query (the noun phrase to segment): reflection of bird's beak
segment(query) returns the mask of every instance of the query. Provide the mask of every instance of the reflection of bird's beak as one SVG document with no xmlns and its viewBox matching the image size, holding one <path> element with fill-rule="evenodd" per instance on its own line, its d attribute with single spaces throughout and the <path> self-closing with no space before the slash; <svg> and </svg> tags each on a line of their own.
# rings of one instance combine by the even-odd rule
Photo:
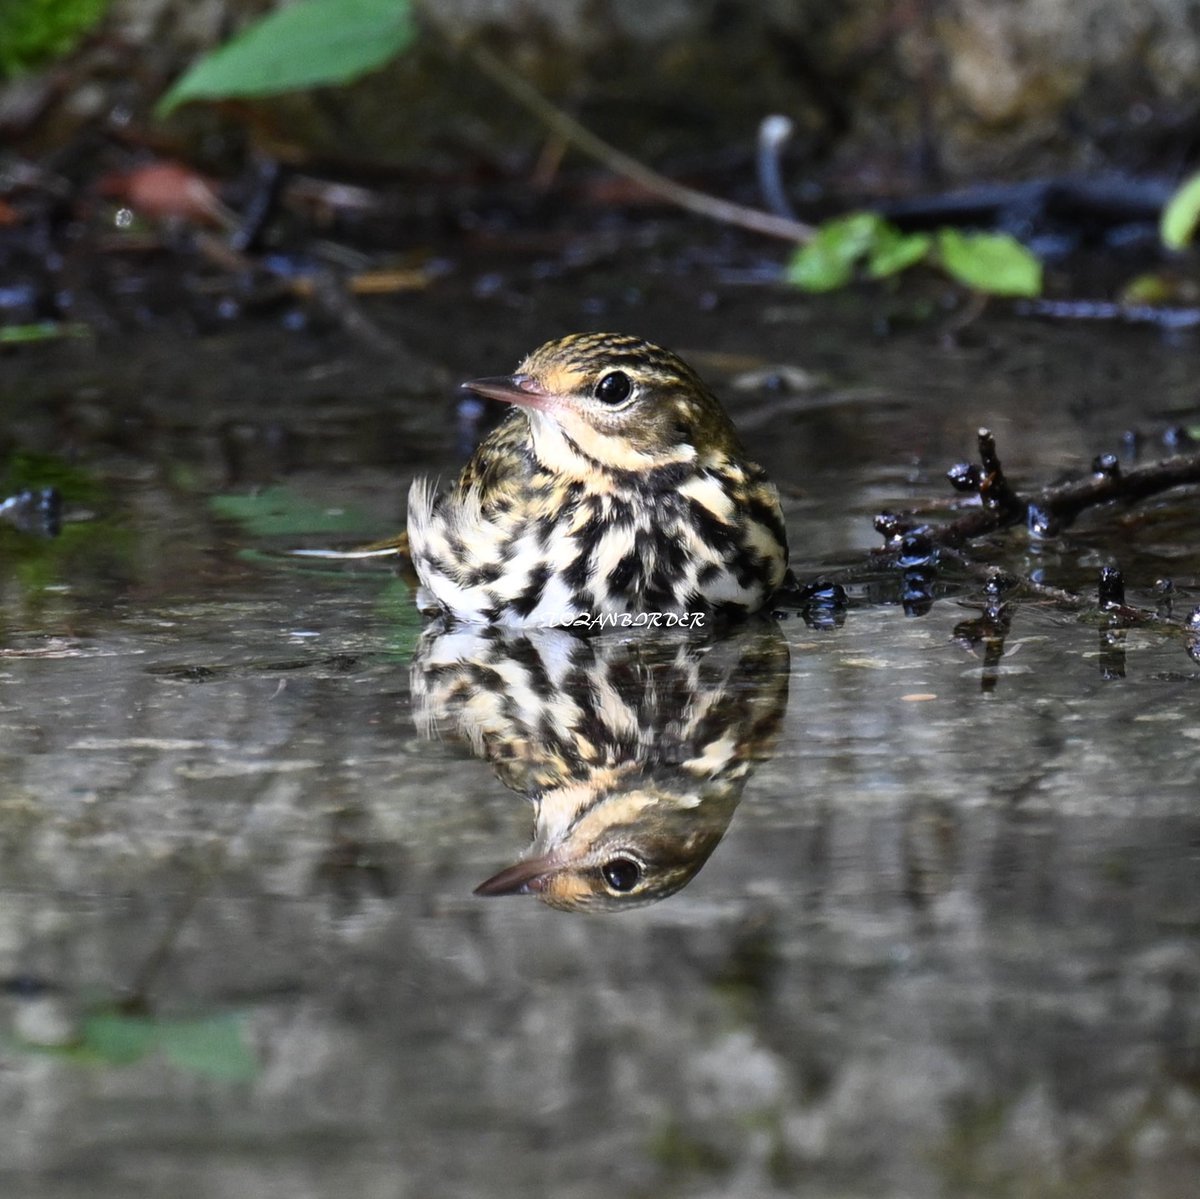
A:
<svg viewBox="0 0 1200 1199">
<path fill-rule="evenodd" d="M 557 399 L 529 376 L 517 374 L 512 376 L 486 378 L 463 383 L 460 389 L 483 397 L 495 399 L 538 411 L 553 412 L 558 406 Z"/>
<path fill-rule="evenodd" d="M 562 859 L 552 854 L 522 860 L 498 872 L 475 888 L 474 894 L 482 896 L 498 896 L 520 894 L 538 893 L 544 890 L 552 874 L 563 865 Z"/>
</svg>

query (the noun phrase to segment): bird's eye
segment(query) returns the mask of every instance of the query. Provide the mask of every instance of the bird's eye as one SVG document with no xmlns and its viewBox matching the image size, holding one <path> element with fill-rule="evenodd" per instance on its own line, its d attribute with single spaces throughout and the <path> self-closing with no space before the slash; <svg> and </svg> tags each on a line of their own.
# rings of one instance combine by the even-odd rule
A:
<svg viewBox="0 0 1200 1199">
<path fill-rule="evenodd" d="M 610 859 L 602 865 L 601 872 L 608 886 L 615 892 L 624 893 L 631 891 L 641 879 L 643 871 L 641 864 L 629 857 L 619 856 Z"/>
<path fill-rule="evenodd" d="M 595 386 L 594 393 L 596 398 L 607 404 L 618 404 L 628 398 L 632 390 L 632 384 L 629 378 L 623 371 L 613 371 L 602 376 Z"/>
</svg>

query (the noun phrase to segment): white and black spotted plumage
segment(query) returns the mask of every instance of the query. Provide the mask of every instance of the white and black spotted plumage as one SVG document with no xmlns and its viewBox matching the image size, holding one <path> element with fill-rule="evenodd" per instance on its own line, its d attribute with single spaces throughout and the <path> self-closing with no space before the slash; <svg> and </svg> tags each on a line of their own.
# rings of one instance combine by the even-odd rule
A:
<svg viewBox="0 0 1200 1199">
<path fill-rule="evenodd" d="M 587 615 L 696 612 L 744 614 L 759 609 L 781 583 L 786 569 L 786 540 L 777 492 L 761 468 L 746 459 L 726 414 L 689 367 L 664 349 L 624 335 L 588 334 L 553 341 L 526 358 L 514 376 L 465 384 L 472 391 L 518 405 L 482 444 L 450 490 L 438 494 L 428 480 L 418 480 L 410 491 L 408 533 L 413 561 L 430 607 L 472 622 L 527 626 L 562 625 Z"/>
</svg>

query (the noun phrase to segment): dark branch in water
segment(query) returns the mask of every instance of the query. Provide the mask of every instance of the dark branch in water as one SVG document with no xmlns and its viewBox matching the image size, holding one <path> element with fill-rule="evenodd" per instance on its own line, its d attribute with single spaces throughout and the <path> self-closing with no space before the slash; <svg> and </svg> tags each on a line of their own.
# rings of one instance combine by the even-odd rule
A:
<svg viewBox="0 0 1200 1199">
<path fill-rule="evenodd" d="M 955 570 L 977 580 L 986 598 L 981 618 L 961 624 L 955 632 L 960 642 L 984 654 L 984 689 L 992 688 L 1011 617 L 1009 599 L 1022 594 L 1095 619 L 1100 626 L 1105 677 L 1114 678 L 1122 674 L 1121 630 L 1135 625 L 1183 635 L 1190 655 L 1200 662 L 1200 606 L 1182 618 L 1172 615 L 1173 588 L 1168 580 L 1158 583 L 1159 601 L 1154 610 L 1127 604 L 1123 575 L 1114 566 L 1101 569 L 1093 598 L 1049 585 L 973 558 L 966 548 L 969 542 L 1013 526 L 1025 525 L 1033 537 L 1054 536 L 1089 508 L 1110 503 L 1131 504 L 1180 486 L 1200 484 L 1200 449 L 1141 467 L 1123 471 L 1115 454 L 1097 456 L 1088 477 L 1042 489 L 1029 496 L 1020 494 L 1006 478 L 992 432 L 982 428 L 978 434 L 979 463 L 957 463 L 946 474 L 955 490 L 975 496 L 978 504 L 943 526 L 932 525 L 915 513 L 880 513 L 873 522 L 886 541 L 865 565 L 825 575 L 803 585 L 791 579 L 775 598 L 778 610 L 799 609 L 810 624 L 825 626 L 840 623 L 848 602 L 845 587 L 875 579 L 881 571 L 902 571 L 900 601 L 909 615 L 920 615 L 933 605 L 940 563 L 952 563 Z M 1196 444 L 1169 434 L 1168 444 Z"/>
<path fill-rule="evenodd" d="M 1015 311 L 1019 314 L 1055 320 L 1105 322 L 1152 325 L 1167 330 L 1193 328 L 1200 324 L 1200 307 L 1141 304 L 1128 304 L 1090 300 L 1056 300 L 1039 299 L 1016 302 Z"/>
<path fill-rule="evenodd" d="M 1007 184 L 984 184 L 936 194 L 885 202 L 880 208 L 886 217 L 905 228 L 930 228 L 948 224 L 980 227 L 1053 220 L 1078 226 L 1085 222 L 1110 226 L 1135 222 L 1154 223 L 1177 186 L 1170 179 L 1101 176 L 1051 178 Z"/>
<path fill-rule="evenodd" d="M 1200 607 L 1181 619 L 1171 616 L 1171 583 L 1160 583 L 1161 602 L 1153 611 L 1126 603 L 1124 578 L 1118 568 L 1102 567 L 1094 599 L 975 561 L 962 548 L 968 541 L 1023 523 L 1034 537 L 1054 536 L 1089 508 L 1116 502 L 1131 504 L 1180 486 L 1200 484 L 1200 451 L 1174 456 L 1143 467 L 1123 471 L 1115 454 L 1098 455 L 1089 477 L 1042 489 L 1030 497 L 1019 495 L 1006 480 L 991 431 L 981 428 L 978 435 L 980 464 L 958 463 L 946 473 L 954 489 L 976 494 L 980 505 L 940 528 L 909 516 L 883 512 L 874 522 L 888 544 L 874 556 L 877 564 L 904 568 L 906 580 L 912 572 L 914 544 L 926 549 L 930 565 L 938 557 L 952 559 L 958 567 L 981 581 L 991 609 L 996 609 L 999 596 L 1020 591 L 1072 611 L 1090 613 L 1102 619 L 1102 644 L 1109 667 L 1105 677 L 1119 677 L 1123 672 L 1119 630 L 1136 625 L 1184 633 L 1190 655 L 1200 661 Z M 983 640 L 990 639 L 993 656 L 1002 651 L 1003 636 L 990 628 Z"/>
<path fill-rule="evenodd" d="M 1200 484 L 1200 452 L 1177 455 L 1143 467 L 1123 471 L 1114 455 L 1103 455 L 1095 459 L 1091 476 L 1040 490 L 1030 498 L 1019 495 L 1005 478 L 991 431 L 982 428 L 978 435 L 980 464 L 957 464 L 946 473 L 954 489 L 978 495 L 980 505 L 942 527 L 932 526 L 914 516 L 885 513 L 876 518 L 876 528 L 886 537 L 886 552 L 899 551 L 902 538 L 918 529 L 939 548 L 955 548 L 968 541 L 1023 522 L 1034 536 L 1052 536 L 1071 524 L 1084 510 L 1111 502 L 1134 503 L 1182 485 Z"/>
</svg>

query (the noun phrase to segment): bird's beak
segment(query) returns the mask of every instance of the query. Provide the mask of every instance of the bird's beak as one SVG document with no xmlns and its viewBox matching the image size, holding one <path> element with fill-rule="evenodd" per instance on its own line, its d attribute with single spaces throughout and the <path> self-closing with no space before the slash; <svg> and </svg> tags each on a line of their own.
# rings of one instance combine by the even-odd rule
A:
<svg viewBox="0 0 1200 1199">
<path fill-rule="evenodd" d="M 555 397 L 530 376 L 517 374 L 512 376 L 485 378 L 462 383 L 460 389 L 484 397 L 498 400 L 534 410 L 552 412 L 558 405 Z"/>
<path fill-rule="evenodd" d="M 482 896 L 499 896 L 519 894 L 539 893 L 544 890 L 550 878 L 564 863 L 553 854 L 523 860 L 498 872 L 475 888 L 474 894 Z"/>
</svg>

